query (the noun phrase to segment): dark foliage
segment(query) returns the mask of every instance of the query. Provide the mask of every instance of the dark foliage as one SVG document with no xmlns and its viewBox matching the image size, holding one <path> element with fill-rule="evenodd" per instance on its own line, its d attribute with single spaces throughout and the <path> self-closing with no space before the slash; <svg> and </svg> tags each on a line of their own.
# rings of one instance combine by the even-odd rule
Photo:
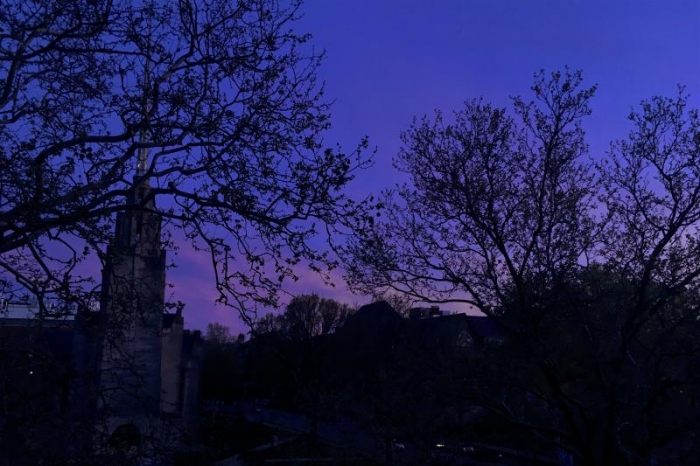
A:
<svg viewBox="0 0 700 466">
<path fill-rule="evenodd" d="M 357 289 L 368 292 L 392 289 L 420 300 L 465 302 L 500 321 L 510 332 L 513 348 L 495 363 L 508 368 L 486 391 L 511 390 L 519 394 L 511 399 L 491 398 L 487 407 L 509 422 L 523 426 L 572 454 L 581 464 L 637 464 L 648 460 L 673 462 L 695 451 L 698 421 L 697 381 L 693 375 L 700 354 L 695 343 L 700 287 L 700 249 L 697 244 L 700 219 L 700 119 L 697 110 L 686 109 L 687 97 L 681 88 L 676 98 L 654 97 L 629 115 L 633 127 L 627 139 L 614 143 L 598 165 L 589 161 L 582 124 L 595 88 L 583 88 L 581 73 L 565 73 L 537 74 L 532 89 L 535 101 L 513 98 L 513 113 L 477 100 L 467 101 L 449 125 L 440 114 L 418 120 L 403 135 L 404 144 L 395 165 L 411 177 L 411 182 L 384 194 L 382 216 L 365 222 L 356 239 L 345 249 L 349 278 Z"/>
</svg>

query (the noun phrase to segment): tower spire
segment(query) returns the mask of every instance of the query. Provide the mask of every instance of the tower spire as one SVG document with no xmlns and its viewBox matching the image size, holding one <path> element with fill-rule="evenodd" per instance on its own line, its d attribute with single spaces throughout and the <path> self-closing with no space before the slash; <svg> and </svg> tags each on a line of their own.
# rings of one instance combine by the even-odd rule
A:
<svg viewBox="0 0 700 466">
<path fill-rule="evenodd" d="M 151 14 L 147 19 L 148 32 L 144 71 L 143 92 L 144 124 L 139 135 L 139 142 L 141 145 L 138 152 L 136 178 L 141 179 L 146 174 L 148 167 L 148 155 L 149 151 L 147 145 L 149 141 L 148 133 L 150 125 L 150 113 L 152 109 L 152 104 L 150 96 L 151 92 L 151 82 L 150 78 L 151 70 L 151 38 L 152 34 L 151 19 Z"/>
<path fill-rule="evenodd" d="M 138 152 L 138 157 L 136 178 L 140 179 L 146 174 L 148 161 L 148 148 L 144 146 L 141 146 Z M 148 141 L 147 129 L 143 129 L 140 133 L 139 143 L 145 145 Z"/>
</svg>

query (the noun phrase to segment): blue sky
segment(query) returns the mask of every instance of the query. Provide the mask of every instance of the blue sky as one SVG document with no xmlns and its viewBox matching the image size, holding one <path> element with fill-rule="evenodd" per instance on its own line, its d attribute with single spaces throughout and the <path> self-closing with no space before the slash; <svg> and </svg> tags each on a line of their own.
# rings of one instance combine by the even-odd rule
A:
<svg viewBox="0 0 700 466">
<path fill-rule="evenodd" d="M 506 107 L 512 94 L 527 96 L 535 70 L 582 69 L 586 83 L 599 85 L 592 103 L 593 114 L 585 123 L 593 158 L 604 158 L 609 141 L 625 137 L 630 128 L 626 119 L 632 107 L 652 95 L 675 95 L 677 84 L 684 84 L 691 95 L 691 107 L 700 108 L 700 1 L 692 0 L 308 0 L 302 8 L 304 18 L 297 23 L 297 31 L 312 33 L 311 47 L 326 51 L 326 59 L 319 76 L 326 82 L 326 97 L 332 101 L 332 129 L 326 136 L 327 146 L 338 144 L 350 151 L 365 134 L 376 151 L 374 168 L 358 176 L 350 191 L 359 197 L 391 186 L 401 178 L 392 168 L 391 160 L 400 148 L 400 133 L 408 127 L 412 119 L 439 109 L 447 114 L 459 108 L 465 99 L 483 96 L 485 100 Z M 230 326 L 236 331 L 246 331 L 230 310 L 213 306 L 213 279 L 207 268 L 207 257 L 184 250 L 174 259 L 180 266 L 168 276 L 175 285 L 174 297 L 187 303 L 185 316 L 189 327 L 205 328 L 207 322 L 217 321 Z M 308 271 L 290 291 L 294 293 L 315 293 L 349 302 L 364 303 L 366 298 L 353 296 L 343 287 L 341 273 L 336 274 L 337 287 L 328 290 Z"/>
</svg>

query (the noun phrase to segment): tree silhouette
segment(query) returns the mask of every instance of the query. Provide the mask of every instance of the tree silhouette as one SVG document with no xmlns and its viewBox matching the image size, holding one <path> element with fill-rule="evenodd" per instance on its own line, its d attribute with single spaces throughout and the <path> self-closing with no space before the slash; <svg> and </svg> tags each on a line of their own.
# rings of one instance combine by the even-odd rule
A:
<svg viewBox="0 0 700 466">
<path fill-rule="evenodd" d="M 207 330 L 205 336 L 205 338 L 208 344 L 219 346 L 235 342 L 235 338 L 231 335 L 229 327 L 224 325 L 217 322 L 207 324 Z"/>
<path fill-rule="evenodd" d="M 579 120 L 590 113 L 588 102 L 595 89 L 580 89 L 580 74 L 555 75 L 550 81 L 541 73 L 533 86 L 537 104 L 516 97 L 513 104 L 520 124 L 503 110 L 477 100 L 467 101 L 463 109 L 456 113 L 454 124 L 446 125 L 439 111 L 433 123 L 426 117 L 416 121 L 402 136 L 404 145 L 396 161 L 398 167 L 412 176 L 413 186 L 405 185 L 387 193 L 380 202 L 385 206 L 382 216 L 366 225 L 357 240 L 349 246 L 349 278 L 358 288 L 370 292 L 381 287 L 421 298 L 458 300 L 454 292 L 467 292 L 461 300 L 493 315 L 511 285 L 521 291 L 529 277 L 538 276 L 547 285 L 558 272 L 575 266 L 580 256 L 590 249 L 595 225 L 588 221 L 593 209 L 596 191 L 589 168 L 580 159 L 587 149 Z"/>
<path fill-rule="evenodd" d="M 255 334 L 275 333 L 284 338 L 296 342 L 308 342 L 314 337 L 331 334 L 341 327 L 348 316 L 354 311 L 349 305 L 341 303 L 333 299 L 323 298 L 316 294 L 302 294 L 291 299 L 283 314 L 277 315 L 269 313 L 258 320 L 252 329 Z"/>
<path fill-rule="evenodd" d="M 496 413 L 554 442 L 584 464 L 632 464 L 668 456 L 671 450 L 689 455 L 697 435 L 698 407 L 691 367 L 696 367 L 699 352 L 688 341 L 696 334 L 700 264 L 700 250 L 697 246 L 700 209 L 700 121 L 697 110 L 686 110 L 687 97 L 681 90 L 675 99 L 657 97 L 643 103 L 630 117 L 633 127 L 628 139 L 612 144 L 609 155 L 596 164 L 586 158 L 588 148 L 580 121 L 590 113 L 589 102 L 596 88 L 583 88 L 581 72 L 537 73 L 532 88 L 535 101 L 513 98 L 514 115 L 478 100 L 468 101 L 448 125 L 441 114 L 418 120 L 402 135 L 404 145 L 394 163 L 411 177 L 411 182 L 383 194 L 381 216 L 365 221 L 355 239 L 344 249 L 349 279 L 355 288 L 368 293 L 392 289 L 420 300 L 466 302 L 501 322 L 514 346 L 503 346 L 513 365 L 500 361 L 507 368 L 484 393 L 503 394 L 482 400 Z"/>
<path fill-rule="evenodd" d="M 41 317 L 48 313 L 47 297 L 92 311 L 98 301 L 91 261 L 98 257 L 106 271 L 100 319 L 86 312 L 68 324 L 76 338 L 88 340 L 82 353 L 71 352 L 71 364 L 82 362 L 81 371 L 65 368 L 71 379 L 69 407 L 93 412 L 96 398 L 105 414 L 118 411 L 108 392 L 142 403 L 169 442 L 176 436 L 166 435 L 156 398 L 140 396 L 147 377 L 157 389 L 156 359 L 162 328 L 162 274 L 165 263 L 160 247 L 178 247 L 171 233 L 210 255 L 220 301 L 237 309 L 245 321 L 256 304 L 275 305 L 278 290 L 303 263 L 322 274 L 336 264 L 317 249 L 319 234 L 331 234 L 338 219 L 357 208 L 341 192 L 356 170 L 367 165 L 362 141 L 350 155 L 323 145 L 322 135 L 329 126 L 329 108 L 315 74 L 323 57 L 307 44 L 310 37 L 292 30 L 302 2 L 279 3 L 272 0 L 143 1 L 101 0 L 9 2 L 0 11 L 0 293 L 11 302 L 35 294 Z M 20 434 L 40 446 L 48 436 L 33 434 L 32 426 L 53 427 L 50 437 L 65 446 L 81 443 L 64 441 L 69 431 L 49 421 L 79 424 L 75 438 L 94 440 L 99 413 L 67 414 L 61 419 L 44 408 L 26 420 L 30 432 Z M 29 350 L 3 340 L 3 367 L 15 367 Z M 139 266 L 114 268 L 146 250 L 150 253 L 131 262 Z M 132 342 L 148 332 L 149 349 Z M 33 391 L 17 389 L 19 399 Z M 115 233 L 115 214 L 123 219 Z M 3 371 L 4 386 L 13 380 Z M 104 318 L 109 302 L 114 313 Z M 151 438 L 155 450 L 161 438 Z M 129 373 L 129 384 L 119 382 Z"/>
<path fill-rule="evenodd" d="M 350 306 L 331 299 L 322 298 L 317 294 L 300 295 L 293 298 L 287 306 L 284 314 L 289 338 L 296 341 L 309 341 L 314 337 L 334 333 L 344 322 L 346 318 L 351 312 Z"/>
<path fill-rule="evenodd" d="M 350 155 L 323 146 L 321 135 L 329 126 L 329 108 L 315 74 L 322 58 L 305 44 L 310 37 L 291 30 L 302 2 L 295 0 L 284 6 L 270 0 L 170 2 L 151 0 L 138 4 L 123 0 L 8 2 L 0 15 L 0 260 L 4 295 L 12 297 L 26 293 L 78 299 L 91 278 L 80 272 L 82 262 L 100 252 L 112 233 L 114 212 L 138 209 L 155 209 L 169 228 L 211 256 L 220 301 L 238 308 L 245 320 L 253 302 L 273 304 L 281 282 L 295 276 L 294 267 L 303 261 L 319 272 L 335 264 L 308 244 L 308 238 L 332 228 L 339 216 L 354 208 L 340 190 L 367 161 L 360 153 L 364 142 Z M 135 173 L 152 186 L 147 197 L 134 204 L 128 203 Z"/>
</svg>

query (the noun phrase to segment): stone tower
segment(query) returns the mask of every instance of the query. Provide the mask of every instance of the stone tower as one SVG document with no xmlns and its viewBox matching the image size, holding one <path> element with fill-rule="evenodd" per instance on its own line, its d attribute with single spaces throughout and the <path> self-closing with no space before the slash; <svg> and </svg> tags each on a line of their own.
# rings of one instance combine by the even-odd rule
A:
<svg viewBox="0 0 700 466">
<path fill-rule="evenodd" d="M 161 219 L 155 211 L 153 199 L 149 197 L 150 187 L 145 175 L 145 148 L 139 155 L 139 166 L 127 210 L 118 214 L 113 243 L 107 248 L 107 261 L 103 272 L 101 306 L 102 332 L 100 344 L 98 395 L 98 430 L 103 436 L 103 440 L 129 442 L 140 445 L 143 438 L 157 438 L 161 399 L 161 335 L 164 301 L 165 269 L 165 252 L 161 247 Z"/>
</svg>

